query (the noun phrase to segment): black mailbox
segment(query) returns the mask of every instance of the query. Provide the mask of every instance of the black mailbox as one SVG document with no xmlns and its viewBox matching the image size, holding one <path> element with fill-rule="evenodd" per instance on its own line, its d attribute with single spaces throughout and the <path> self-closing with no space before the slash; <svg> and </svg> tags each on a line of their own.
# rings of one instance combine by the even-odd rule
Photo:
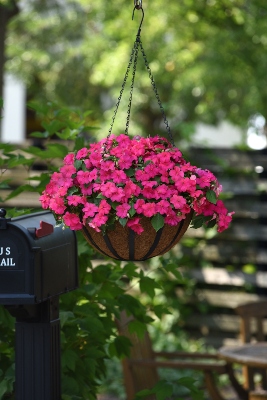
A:
<svg viewBox="0 0 267 400">
<path fill-rule="evenodd" d="M 6 213 L 5 209 L 0 209 L 0 301 L 16 319 L 15 367 L 15 400 L 61 400 L 60 339 L 59 296 L 64 293 L 78 288 L 77 242 L 75 233 L 69 229 L 64 230 L 60 227 L 55 227 L 55 220 L 51 212 L 40 212 L 11 219 L 5 218 Z"/>
<path fill-rule="evenodd" d="M 11 219 L 5 219 L 5 210 L 1 209 L 0 212 L 0 304 L 8 305 L 25 304 L 34 304 L 42 302 L 52 297 L 63 294 L 78 287 L 77 243 L 75 233 L 69 229 L 62 229 L 62 227 L 55 227 L 55 220 L 52 213 L 48 212 L 39 212 Z"/>
</svg>

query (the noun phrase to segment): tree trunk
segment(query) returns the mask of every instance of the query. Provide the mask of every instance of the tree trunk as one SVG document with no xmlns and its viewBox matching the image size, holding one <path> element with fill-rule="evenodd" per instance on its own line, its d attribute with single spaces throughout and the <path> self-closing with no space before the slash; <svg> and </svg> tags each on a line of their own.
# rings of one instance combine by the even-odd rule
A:
<svg viewBox="0 0 267 400">
<path fill-rule="evenodd" d="M 5 54 L 5 41 L 8 23 L 11 18 L 16 15 L 19 11 L 19 9 L 17 5 L 16 0 L 11 0 L 11 1 L 6 4 L 8 5 L 0 5 L 0 98 L 3 98 L 3 80 L 4 74 Z M 2 111 L 0 108 L 0 119 L 1 117 Z"/>
</svg>

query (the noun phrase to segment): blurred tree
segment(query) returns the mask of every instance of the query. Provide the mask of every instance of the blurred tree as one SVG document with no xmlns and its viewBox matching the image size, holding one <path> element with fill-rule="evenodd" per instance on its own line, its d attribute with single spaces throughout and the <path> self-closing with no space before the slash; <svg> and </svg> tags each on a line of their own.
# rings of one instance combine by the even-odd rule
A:
<svg viewBox="0 0 267 400">
<path fill-rule="evenodd" d="M 267 39 L 266 28 L 267 6 L 265 0 L 185 0 L 181 3 L 174 0 L 143 0 L 145 15 L 142 31 L 142 41 L 165 109 L 176 137 L 189 135 L 192 130 L 192 124 L 198 120 L 214 124 L 223 118 L 240 125 L 245 125 L 250 115 L 258 112 L 266 116 L 267 90 L 265 82 L 267 58 Z M 93 110 L 95 119 L 101 119 L 106 132 L 123 79 L 141 16 L 140 10 L 135 12 L 134 22 L 131 21 L 132 1 L 118 0 L 113 2 L 77 0 L 56 1 L 46 0 L 24 0 L 21 13 L 11 20 L 6 42 L 8 59 L 6 69 L 20 76 L 27 82 L 29 98 L 54 100 L 66 105 L 76 106 Z M 133 101 L 134 121 L 133 127 L 140 127 L 149 134 L 155 134 L 161 127 L 161 116 L 140 54 Z M 119 129 L 123 128 L 128 96 L 126 92 L 122 102 L 122 113 L 118 114 Z"/>
<path fill-rule="evenodd" d="M 18 12 L 19 11 L 15 0 L 0 0 L 0 97 L 3 97 L 3 73 L 5 61 L 5 41 L 8 23 L 12 17 L 14 17 Z"/>
</svg>

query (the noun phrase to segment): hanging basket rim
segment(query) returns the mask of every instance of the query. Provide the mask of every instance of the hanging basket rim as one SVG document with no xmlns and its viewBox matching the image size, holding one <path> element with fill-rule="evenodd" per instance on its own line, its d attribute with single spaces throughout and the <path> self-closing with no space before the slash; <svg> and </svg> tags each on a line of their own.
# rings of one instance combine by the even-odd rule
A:
<svg viewBox="0 0 267 400">
<path fill-rule="evenodd" d="M 146 217 L 142 218 L 141 223 L 146 226 L 144 232 L 139 235 L 129 228 L 120 226 L 119 221 L 116 225 L 114 230 L 106 232 L 104 235 L 100 232 L 95 231 L 87 225 L 83 227 L 82 232 L 88 243 L 98 251 L 106 256 L 123 261 L 144 261 L 150 258 L 164 254 L 177 244 L 180 240 L 189 226 L 192 218 L 192 212 L 176 226 L 171 226 L 166 224 L 152 236 L 151 234 L 153 228 L 150 219 Z"/>
</svg>

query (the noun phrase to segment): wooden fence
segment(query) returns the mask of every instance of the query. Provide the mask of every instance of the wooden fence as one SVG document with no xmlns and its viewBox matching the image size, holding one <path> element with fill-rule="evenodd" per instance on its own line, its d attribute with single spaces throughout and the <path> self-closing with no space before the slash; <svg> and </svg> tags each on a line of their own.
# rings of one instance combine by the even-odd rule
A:
<svg viewBox="0 0 267 400">
<path fill-rule="evenodd" d="M 238 340 L 239 326 L 239 317 L 235 315 L 234 308 L 240 304 L 267 298 L 267 190 L 267 157 L 263 152 L 253 151 L 242 151 L 234 149 L 214 149 L 192 148 L 190 152 L 190 158 L 196 165 L 209 169 L 215 173 L 223 187 L 223 192 L 227 194 L 226 205 L 229 210 L 234 210 L 235 214 L 231 227 L 227 230 L 220 234 L 212 235 L 200 229 L 196 230 L 191 229 L 187 232 L 182 249 L 183 254 L 193 267 L 192 268 L 184 267 L 184 272 L 194 279 L 195 283 L 194 293 L 188 300 L 193 312 L 184 322 L 184 328 L 194 337 L 203 337 L 207 343 L 218 347 L 224 344 L 232 344 Z M 177 295 L 183 298 L 184 292 L 183 287 L 177 287 Z M 186 240 L 195 238 L 195 245 L 186 246 Z"/>
</svg>

